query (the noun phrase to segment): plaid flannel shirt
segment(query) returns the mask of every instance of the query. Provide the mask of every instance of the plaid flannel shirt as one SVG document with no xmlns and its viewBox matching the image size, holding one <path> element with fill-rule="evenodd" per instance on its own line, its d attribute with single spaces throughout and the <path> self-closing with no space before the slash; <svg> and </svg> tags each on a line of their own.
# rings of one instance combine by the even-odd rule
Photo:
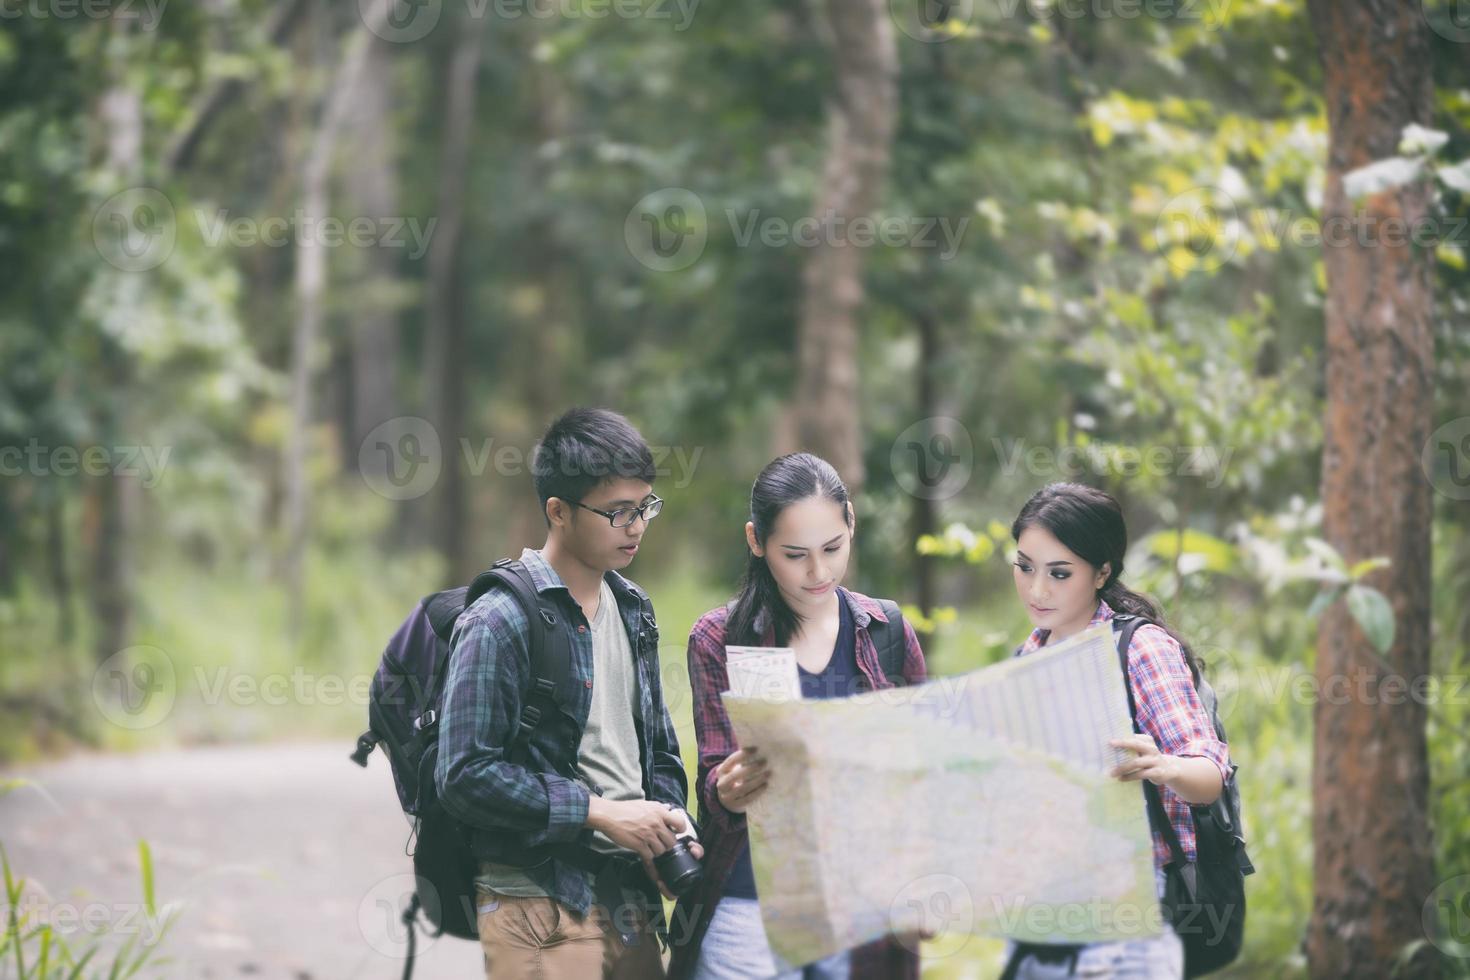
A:
<svg viewBox="0 0 1470 980">
<path fill-rule="evenodd" d="M 526 848 L 555 843 L 589 844 L 593 833 L 585 828 L 590 790 L 583 782 L 556 773 L 575 765 L 580 737 L 588 716 L 594 679 L 590 624 L 564 584 L 539 552 L 526 548 L 521 555 L 539 594 L 554 593 L 572 632 L 572 676 L 584 683 L 572 685 L 577 738 L 562 740 L 543 725 L 529 742 L 530 758 L 544 764 L 528 768 L 506 760 L 506 749 L 519 724 L 523 702 L 530 687 L 528 623 L 513 593 L 494 588 L 465 610 L 454 627 L 439 729 L 436 785 L 445 810 L 473 829 L 472 838 L 485 833 Z M 686 808 L 687 783 L 675 732 L 662 695 L 656 623 L 640 611 L 644 594 L 631 582 L 611 570 L 607 576 L 637 664 L 640 704 L 637 718 L 645 798 Z M 557 903 L 585 915 L 594 900 L 590 873 L 553 859 L 547 868 L 531 869 L 537 881 Z"/>
<path fill-rule="evenodd" d="M 732 869 L 749 840 L 745 814 L 728 812 L 718 801 L 715 789 L 717 767 L 739 747 L 720 695 L 729 688 L 725 648 L 726 606 L 706 613 L 691 630 L 687 654 L 698 748 L 699 835 L 705 849 L 704 875 L 694 891 L 680 899 L 674 913 L 673 958 L 669 976 L 675 980 L 692 974 L 699 946 Z M 858 593 L 845 590 L 854 621 L 856 657 L 862 690 L 879 690 L 896 686 L 882 671 L 868 624 L 875 618 L 887 622 L 877 601 Z M 879 978 L 918 978 L 919 957 L 888 936 L 853 950 L 852 980 L 875 980 Z M 906 649 L 902 681 L 910 686 L 926 680 L 926 668 L 921 647 L 910 623 L 904 622 Z M 758 624 L 768 646 L 775 641 L 770 624 Z"/>
<path fill-rule="evenodd" d="M 1223 781 L 1229 778 L 1231 771 L 1227 745 L 1217 739 L 1213 725 L 1198 696 L 1180 645 L 1163 629 L 1150 623 L 1137 627 L 1128 650 L 1128 679 L 1133 692 L 1139 727 L 1154 739 L 1161 752 L 1172 755 L 1207 758 L 1219 768 Z M 1158 786 L 1163 806 L 1188 860 L 1196 860 L 1196 836 L 1190 805 L 1166 786 Z M 1155 864 L 1160 869 L 1170 862 L 1169 848 L 1161 832 L 1153 831 Z M 1111 621 L 1115 613 L 1105 601 L 1101 601 L 1088 626 Z M 1029 654 L 1041 646 L 1042 629 L 1032 633 L 1017 655 Z"/>
</svg>

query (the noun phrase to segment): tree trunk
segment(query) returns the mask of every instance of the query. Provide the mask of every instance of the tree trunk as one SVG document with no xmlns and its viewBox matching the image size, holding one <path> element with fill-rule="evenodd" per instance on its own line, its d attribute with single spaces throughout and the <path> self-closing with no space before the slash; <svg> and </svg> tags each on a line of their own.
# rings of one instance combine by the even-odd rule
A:
<svg viewBox="0 0 1470 980">
<path fill-rule="evenodd" d="M 438 182 L 438 225 L 428 253 L 428 292 L 424 390 L 428 406 L 428 419 L 436 428 L 442 452 L 442 468 L 436 488 L 425 498 L 430 505 L 432 540 L 445 561 L 445 574 L 449 582 L 460 582 L 473 573 L 469 562 L 466 495 L 460 440 L 464 433 L 465 318 L 463 281 L 460 270 L 469 152 L 476 110 L 477 80 L 483 47 L 483 17 L 467 17 L 448 65 Z"/>
<path fill-rule="evenodd" d="M 1319 625 L 1313 771 L 1315 901 L 1306 944 L 1313 977 L 1430 977 L 1438 974 L 1434 948 L 1424 946 L 1396 973 L 1395 955 L 1424 935 L 1420 914 L 1435 884 L 1429 813 L 1425 706 L 1418 699 L 1385 697 L 1383 680 L 1394 675 L 1413 683 L 1430 672 L 1430 551 L 1431 491 L 1420 469 L 1420 455 L 1432 425 L 1433 359 L 1431 272 L 1434 254 L 1376 233 L 1388 218 L 1413 226 L 1427 216 L 1431 190 L 1423 180 L 1371 196 L 1357 206 L 1345 197 L 1342 178 L 1347 171 L 1395 154 L 1405 124 L 1432 122 L 1430 47 L 1418 4 L 1410 1 L 1310 0 L 1309 7 L 1324 69 L 1330 140 L 1324 223 L 1373 220 L 1348 243 L 1324 246 L 1328 288 L 1326 308 L 1326 403 L 1322 482 L 1325 538 L 1350 562 L 1386 555 L 1393 564 L 1370 578 L 1391 602 L 1398 631 L 1387 657 L 1380 657 L 1341 602 L 1327 612 Z"/>
<path fill-rule="evenodd" d="M 930 310 L 922 310 L 916 316 L 920 347 L 917 371 L 918 419 L 934 418 L 938 413 L 937 390 L 935 378 L 940 356 L 940 327 L 936 316 Z M 921 612 L 926 616 L 931 615 L 936 604 L 935 588 L 936 556 L 920 554 L 913 548 L 916 600 Z M 921 536 L 938 534 L 938 501 L 930 494 L 919 492 L 912 494 L 911 540 L 916 543 Z M 937 633 L 925 638 L 926 651 L 931 657 L 937 644 Z"/>
<path fill-rule="evenodd" d="M 350 425 L 346 433 L 344 464 L 348 469 L 356 469 L 359 450 L 371 429 L 400 414 L 396 392 L 396 369 L 399 358 L 399 333 L 395 283 L 402 250 L 375 243 L 363 249 L 358 266 L 361 302 L 357 305 L 350 329 Z M 346 125 L 346 139 L 354 164 L 345 171 L 346 191 L 356 214 L 382 221 L 398 216 L 399 201 L 392 126 L 391 45 L 373 44 L 355 92 Z"/>
<path fill-rule="evenodd" d="M 541 431 L 564 407 L 564 368 L 580 347 L 582 317 L 577 302 L 576 282 L 552 213 L 540 214 L 525 230 L 525 276 L 534 307 L 518 326 L 518 348 L 525 363 L 515 365 L 505 380 L 520 384 L 521 398 L 533 427 L 524 445 L 529 466 L 530 452 Z M 568 137 L 570 108 L 561 76 L 556 68 L 530 55 L 539 41 L 549 38 L 559 27 L 554 23 L 532 22 L 517 44 L 526 53 L 518 69 L 526 75 L 533 108 L 531 137 L 537 150 Z M 509 485 L 514 493 L 497 503 L 497 511 L 506 515 L 504 553 L 514 555 L 523 547 L 538 547 L 545 538 L 546 524 L 538 498 L 525 492 L 522 483 L 496 479 L 496 488 Z M 549 202 L 556 198 L 549 185 L 553 168 L 537 167 L 535 173 L 538 199 Z"/>
<path fill-rule="evenodd" d="M 47 495 L 46 505 L 47 515 L 47 552 L 50 577 L 57 604 L 57 638 L 61 648 L 68 649 L 75 634 L 75 619 L 73 609 L 73 591 L 67 561 L 67 540 L 65 518 L 65 496 L 58 491 Z"/>
<path fill-rule="evenodd" d="M 92 604 L 96 611 L 94 657 L 100 663 L 129 645 L 132 605 L 130 569 L 131 530 L 136 509 L 136 479 L 111 473 L 95 480 L 97 522 L 92 561 Z M 143 111 L 140 93 L 129 83 L 127 69 L 133 20 L 115 15 L 109 27 L 115 36 L 108 49 L 113 59 L 109 66 L 110 86 L 100 99 L 99 114 L 106 140 L 105 169 L 121 188 L 138 186 L 142 175 Z M 111 336 L 100 336 L 98 346 L 103 395 L 98 403 L 97 432 L 104 447 L 127 444 L 127 411 L 133 368 L 128 353 Z M 123 273 L 117 283 L 117 299 L 133 308 L 140 306 L 144 280 L 137 274 Z"/>
<path fill-rule="evenodd" d="M 298 315 L 293 332 L 291 368 L 291 400 L 293 425 L 287 447 L 285 510 L 286 533 L 285 578 L 290 605 L 290 628 L 293 636 L 300 636 L 304 609 L 304 560 L 308 539 L 309 486 L 308 461 L 314 417 L 312 390 L 323 311 L 327 272 L 327 253 L 318 233 L 328 215 L 330 166 L 347 107 L 375 36 L 365 25 L 349 33 L 337 68 L 329 82 L 320 119 L 303 163 L 301 200 L 302 226 L 296 241 L 295 288 Z M 381 2 L 368 14 L 386 16 L 387 2 Z"/>
<path fill-rule="evenodd" d="M 799 370 L 795 396 L 797 435 L 803 448 L 823 456 L 836 467 L 855 497 L 864 483 L 858 371 L 858 314 L 864 298 L 862 250 L 846 241 L 853 219 L 868 216 L 876 205 L 887 170 L 897 111 L 897 55 L 888 7 L 882 0 L 828 0 L 826 7 L 837 89 L 829 103 L 826 160 L 815 204 L 815 218 L 825 231 L 804 265 L 798 343 Z"/>
</svg>

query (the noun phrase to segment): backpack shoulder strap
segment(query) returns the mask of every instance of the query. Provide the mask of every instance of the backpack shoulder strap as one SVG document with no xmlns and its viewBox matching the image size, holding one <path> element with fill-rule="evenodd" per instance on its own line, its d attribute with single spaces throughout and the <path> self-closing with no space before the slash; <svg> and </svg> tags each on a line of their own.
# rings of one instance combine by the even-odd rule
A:
<svg viewBox="0 0 1470 980">
<path fill-rule="evenodd" d="M 464 586 L 431 594 L 420 601 L 421 605 L 435 634 L 447 643 L 451 637 L 454 624 L 463 611 L 471 603 L 467 598 L 468 589 Z"/>
<path fill-rule="evenodd" d="M 907 654 L 904 621 L 901 609 L 897 603 L 887 599 L 876 599 L 888 622 L 884 623 L 874 618 L 870 620 L 869 631 L 874 640 L 880 665 L 886 677 L 898 687 L 906 684 L 903 669 Z"/>
<path fill-rule="evenodd" d="M 1142 783 L 1151 825 L 1163 836 L 1170 852 L 1170 863 L 1182 869 L 1188 863 L 1174 827 L 1164 811 L 1158 787 L 1148 780 L 1143 778 Z M 1129 706 L 1129 711 L 1135 733 L 1142 733 L 1137 719 L 1136 704 L 1128 672 L 1129 654 L 1132 638 L 1137 629 L 1149 621 L 1131 615 L 1121 614 L 1113 616 L 1113 629 L 1117 639 L 1117 650 Z"/>
<path fill-rule="evenodd" d="M 475 592 L 484 579 L 484 593 L 497 582 L 509 589 L 516 597 L 528 622 L 528 642 L 530 681 L 517 735 L 527 737 L 547 714 L 562 704 L 570 703 L 571 661 L 571 642 L 566 630 L 561 627 L 561 612 L 550 597 L 540 594 L 523 562 L 516 559 L 500 559 L 470 586 L 470 595 L 477 599 Z"/>
</svg>

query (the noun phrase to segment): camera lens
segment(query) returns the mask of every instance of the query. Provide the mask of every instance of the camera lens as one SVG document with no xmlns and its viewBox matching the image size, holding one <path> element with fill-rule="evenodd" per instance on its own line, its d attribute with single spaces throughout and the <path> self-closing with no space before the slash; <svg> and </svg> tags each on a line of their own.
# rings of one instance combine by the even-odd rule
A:
<svg viewBox="0 0 1470 980">
<path fill-rule="evenodd" d="M 702 876 L 702 869 L 699 862 L 692 853 L 686 840 L 680 838 L 671 849 L 655 857 L 654 864 L 661 880 L 675 896 L 681 896 L 693 888 Z"/>
</svg>

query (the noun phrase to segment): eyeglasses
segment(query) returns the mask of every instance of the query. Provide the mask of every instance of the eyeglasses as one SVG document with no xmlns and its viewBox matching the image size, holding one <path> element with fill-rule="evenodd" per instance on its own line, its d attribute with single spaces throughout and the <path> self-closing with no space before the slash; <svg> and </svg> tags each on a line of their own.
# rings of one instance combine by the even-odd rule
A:
<svg viewBox="0 0 1470 980">
<path fill-rule="evenodd" d="M 641 516 L 645 522 L 650 521 L 660 513 L 663 503 L 662 499 L 655 496 L 650 500 L 636 508 L 622 508 L 612 511 L 605 511 L 577 502 L 575 506 L 588 510 L 608 519 L 613 528 L 622 528 L 630 526 Z"/>
</svg>

